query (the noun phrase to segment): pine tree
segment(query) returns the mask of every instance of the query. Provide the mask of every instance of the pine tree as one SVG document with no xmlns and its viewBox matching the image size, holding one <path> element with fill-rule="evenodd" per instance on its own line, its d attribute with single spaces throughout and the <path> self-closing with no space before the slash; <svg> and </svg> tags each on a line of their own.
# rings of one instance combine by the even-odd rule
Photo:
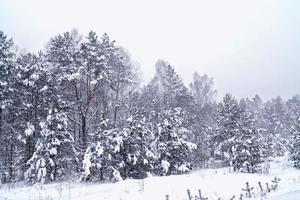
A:
<svg viewBox="0 0 300 200">
<path fill-rule="evenodd" d="M 162 60 L 158 60 L 155 65 L 156 69 L 156 73 L 154 77 L 150 82 L 144 89 L 142 92 L 140 100 L 141 107 L 144 107 L 149 114 L 152 111 L 160 112 L 178 107 L 181 107 L 186 110 L 191 105 L 192 98 L 187 89 L 184 85 L 181 79 L 172 66 L 166 62 Z"/>
<path fill-rule="evenodd" d="M 241 116 L 241 112 L 237 101 L 231 94 L 227 94 L 223 97 L 223 101 L 219 104 L 218 109 L 217 121 L 217 125 L 216 129 L 214 133 L 211 137 L 212 144 L 217 148 L 214 149 L 215 159 L 221 159 L 229 165 L 233 155 L 232 149 L 234 137 L 239 134 L 240 130 L 240 123 L 239 123 Z"/>
<path fill-rule="evenodd" d="M 51 83 L 56 83 L 52 86 L 55 90 L 59 91 L 59 97 L 64 104 L 64 108 L 67 112 L 71 122 L 73 123 L 68 126 L 73 130 L 74 134 L 74 138 L 79 141 L 82 146 L 86 139 L 85 137 L 86 135 L 85 133 L 86 129 L 85 124 L 81 119 L 81 114 L 83 109 L 84 99 L 81 98 L 83 92 L 85 94 L 84 90 L 80 87 L 84 84 L 80 83 L 81 76 L 80 72 L 82 64 L 82 58 L 80 55 L 80 38 L 77 34 L 69 32 L 53 37 L 49 43 L 46 56 L 48 63 L 49 73 L 49 79 Z M 62 94 L 61 91 L 65 91 Z"/>
<path fill-rule="evenodd" d="M 263 145 L 261 142 L 261 138 L 259 130 L 255 126 L 255 116 L 247 109 L 247 105 L 240 105 L 241 109 L 240 130 L 238 134 L 234 137 L 232 150 L 233 156 L 231 163 L 233 167 L 234 171 L 239 171 L 251 173 L 259 172 L 260 170 L 259 165 L 262 161 L 262 155 Z M 245 102 L 241 101 L 241 104 L 245 104 Z"/>
<path fill-rule="evenodd" d="M 124 139 L 123 144 L 121 150 L 123 156 L 124 162 L 124 168 L 121 173 L 123 177 L 130 178 L 144 178 L 153 172 L 154 164 L 156 157 L 153 151 L 153 147 L 151 145 L 154 139 L 154 135 L 150 130 L 145 117 L 137 112 L 128 119 L 129 123 L 128 127 L 124 129 L 123 133 L 124 135 Z"/>
<path fill-rule="evenodd" d="M 287 111 L 285 103 L 281 98 L 282 97 L 278 97 L 274 99 L 273 99 L 265 104 L 265 116 L 266 128 L 269 135 L 269 144 L 271 148 L 271 155 L 274 156 L 282 156 L 287 149 L 287 144 L 286 140 L 288 137 L 289 130 L 287 126 L 287 119 L 288 121 Z"/>
<path fill-rule="evenodd" d="M 122 116 L 125 120 L 128 116 L 126 112 L 127 100 L 128 95 L 133 91 L 137 91 L 136 87 L 139 85 L 138 79 L 138 75 L 134 68 L 133 63 L 128 53 L 125 49 L 121 48 L 117 48 L 114 54 L 115 59 L 111 62 L 109 72 L 109 85 L 112 91 L 112 103 L 114 107 L 113 114 L 113 120 L 114 126 L 123 125 L 127 122 L 121 118 Z"/>
<path fill-rule="evenodd" d="M 12 182 L 14 178 L 14 163 L 15 151 L 17 139 L 17 134 L 14 128 L 15 122 L 17 118 L 17 113 L 14 112 L 14 99 L 16 96 L 15 84 L 17 79 L 16 74 L 16 70 L 15 55 L 13 52 L 13 43 L 12 39 L 8 39 L 6 35 L 0 30 L 0 172 L 4 178 L 3 178 L 2 182 Z"/>
<path fill-rule="evenodd" d="M 93 113 L 99 113 L 99 106 L 97 106 L 97 96 L 101 90 L 103 91 L 102 85 L 108 85 L 107 79 L 108 75 L 107 66 L 108 55 L 106 55 L 106 49 L 101 47 L 101 41 L 98 40 L 98 37 L 95 32 L 91 31 L 85 41 L 81 45 L 80 51 L 80 55 L 82 59 L 83 66 L 79 70 L 80 75 L 78 81 L 77 88 L 79 89 L 74 94 L 78 94 L 75 101 L 79 111 L 79 119 L 81 126 L 80 134 L 82 144 L 82 148 L 85 149 L 87 145 L 89 138 L 90 133 L 96 132 L 97 127 L 91 127 L 88 121 L 92 120 Z M 113 48 L 113 43 L 111 43 L 109 47 L 105 48 Z M 94 107 L 93 111 L 92 111 L 91 107 Z M 94 121 L 97 123 L 100 121 Z"/>
<path fill-rule="evenodd" d="M 25 174 L 26 180 L 32 183 L 38 182 L 45 183 L 51 181 L 57 180 L 61 180 L 67 176 L 72 171 L 74 166 L 74 162 L 78 162 L 75 156 L 74 141 L 71 135 L 68 131 L 68 121 L 64 113 L 57 113 L 57 110 L 49 110 L 49 113 L 46 119 L 40 122 L 40 138 L 37 142 L 35 147 L 35 151 L 32 156 L 27 162 L 27 164 L 29 167 Z"/>
<path fill-rule="evenodd" d="M 159 116 L 160 122 L 157 126 L 157 145 L 158 159 L 157 170 L 159 174 L 163 175 L 178 174 L 190 171 L 192 168 L 190 161 L 191 153 L 197 147 L 194 143 L 186 141 L 184 138 L 186 138 L 190 131 L 183 126 L 184 116 L 182 109 L 178 107 L 172 110 L 166 111 Z"/>
<path fill-rule="evenodd" d="M 53 94 L 50 88 L 50 85 L 47 80 L 47 68 L 45 62 L 44 55 L 40 53 L 36 55 L 29 53 L 26 54 L 22 54 L 17 58 L 18 71 L 17 75 L 18 79 L 15 86 L 17 91 L 18 91 L 18 95 L 14 98 L 15 102 L 15 110 L 18 114 L 17 122 L 18 124 L 15 128 L 19 133 L 18 139 L 22 142 L 19 145 L 19 149 L 22 153 L 19 158 L 19 162 L 25 163 L 32 157 L 34 150 L 35 144 L 39 136 L 35 134 L 39 129 L 39 122 L 47 116 L 50 106 L 51 98 Z M 24 173 L 26 169 L 26 165 L 22 165 L 22 173 Z"/>
<path fill-rule="evenodd" d="M 265 105 L 261 98 L 257 95 L 252 99 L 245 98 L 244 103 L 245 104 L 244 108 L 253 115 L 253 125 L 257 130 L 260 136 L 259 138 L 259 142 L 262 146 L 262 155 L 263 159 L 266 159 L 272 155 L 273 149 L 272 151 L 272 146 L 275 141 L 273 140 L 275 139 L 273 135 L 268 131 L 268 125 L 266 117 Z"/>
<path fill-rule="evenodd" d="M 121 147 L 124 139 L 122 133 L 117 129 L 107 129 L 107 120 L 104 120 L 102 126 L 103 126 L 95 136 L 95 142 L 90 144 L 87 149 L 84 155 L 83 166 L 84 171 L 84 175 L 83 180 L 88 181 L 96 181 L 111 180 L 118 181 L 123 179 L 120 173 L 120 169 L 124 168 L 124 163 L 123 158 L 121 154 Z"/>
<path fill-rule="evenodd" d="M 298 94 L 291 99 L 288 100 L 286 104 L 288 119 L 288 126 L 291 127 L 294 125 L 295 121 L 297 121 L 300 116 L 300 97 Z"/>
</svg>

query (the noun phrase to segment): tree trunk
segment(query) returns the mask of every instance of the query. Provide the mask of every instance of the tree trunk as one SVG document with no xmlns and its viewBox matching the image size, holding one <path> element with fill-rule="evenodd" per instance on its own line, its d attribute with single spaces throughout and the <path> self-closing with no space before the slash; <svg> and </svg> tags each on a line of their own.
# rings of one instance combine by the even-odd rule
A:
<svg viewBox="0 0 300 200">
<path fill-rule="evenodd" d="M 25 157 L 26 161 L 24 162 L 26 162 L 31 158 L 32 154 L 32 147 L 35 146 L 31 143 L 33 143 L 32 138 L 32 136 L 27 136 L 26 139 L 26 159 Z"/>
<path fill-rule="evenodd" d="M 9 182 L 12 183 L 13 177 L 13 151 L 14 147 L 13 145 L 13 141 L 11 141 L 10 148 L 9 163 Z"/>
<path fill-rule="evenodd" d="M 114 110 L 114 126 L 116 129 L 117 123 L 117 117 L 118 111 L 118 107 L 117 103 L 119 98 L 119 89 L 117 89 L 116 94 L 115 104 L 116 103 Z"/>
<path fill-rule="evenodd" d="M 0 141 L 2 141 L 2 109 L 0 105 Z M 0 101 L 1 102 L 1 101 Z M 0 104 L 1 105 L 1 104 Z M 4 134 L 3 134 L 4 135 Z"/>
<path fill-rule="evenodd" d="M 114 110 L 114 128 L 116 128 L 117 124 L 117 116 L 118 110 L 117 105 Z"/>
<path fill-rule="evenodd" d="M 86 148 L 87 142 L 86 127 L 86 118 L 83 113 L 82 115 L 81 113 L 81 121 L 82 125 L 81 126 L 82 136 L 82 140 L 83 150 L 87 149 Z"/>
</svg>

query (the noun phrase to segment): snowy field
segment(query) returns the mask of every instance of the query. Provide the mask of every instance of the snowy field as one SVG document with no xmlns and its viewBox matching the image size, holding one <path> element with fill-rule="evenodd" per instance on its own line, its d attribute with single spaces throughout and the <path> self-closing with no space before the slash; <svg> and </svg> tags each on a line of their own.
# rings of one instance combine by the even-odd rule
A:
<svg viewBox="0 0 300 200">
<path fill-rule="evenodd" d="M 300 171 L 288 166 L 286 157 L 275 158 L 271 163 L 270 173 L 268 175 L 237 173 L 229 172 L 229 168 L 215 169 L 208 169 L 195 171 L 187 175 L 182 175 L 163 177 L 152 177 L 141 180 L 126 180 L 115 183 L 107 184 L 98 184 L 66 183 L 68 182 L 45 185 L 44 186 L 36 185 L 32 187 L 14 187 L 9 189 L 7 185 L 2 185 L 0 192 L 0 199 L 3 200 L 89 200 L 142 200 L 165 200 L 168 193 L 170 200 L 183 200 L 188 199 L 187 192 L 189 188 L 193 196 L 198 194 L 198 190 L 201 189 L 203 196 L 207 197 L 212 200 L 220 198 L 226 200 L 236 195 L 236 200 L 245 186 L 245 182 L 249 182 L 254 188 L 254 193 L 259 193 L 258 181 L 261 181 L 264 187 L 266 182 L 270 183 L 275 176 L 280 178 L 279 187 L 277 191 L 268 193 L 267 199 L 276 200 L 285 200 L 300 199 Z"/>
</svg>

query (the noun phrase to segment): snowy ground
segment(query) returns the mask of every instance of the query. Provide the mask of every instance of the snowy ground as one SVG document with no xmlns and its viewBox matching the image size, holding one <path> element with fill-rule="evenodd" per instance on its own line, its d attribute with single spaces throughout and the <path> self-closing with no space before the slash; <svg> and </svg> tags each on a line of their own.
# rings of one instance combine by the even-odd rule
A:
<svg viewBox="0 0 300 200">
<path fill-rule="evenodd" d="M 275 200 L 287 200 L 300 199 L 300 171 L 290 167 L 287 164 L 286 157 L 276 158 L 271 164 L 270 174 L 266 175 L 254 174 L 230 173 L 228 169 L 209 169 L 192 172 L 191 174 L 165 177 L 153 177 L 142 180 L 126 180 L 111 184 L 91 184 L 71 183 L 49 184 L 42 187 L 38 185 L 31 187 L 16 187 L 9 190 L 7 186 L 3 186 L 0 190 L 0 199 L 3 200 L 106 200 L 149 200 L 165 200 L 168 193 L 170 200 L 186 200 L 188 198 L 186 189 L 190 189 L 193 195 L 198 194 L 198 189 L 201 189 L 203 195 L 211 200 L 220 198 L 225 199 L 229 199 L 234 195 L 238 197 L 245 185 L 245 182 L 249 182 L 250 186 L 254 186 L 254 191 L 259 191 L 257 182 L 261 181 L 263 185 L 267 182 L 271 184 L 271 180 L 276 176 L 281 178 L 278 191 L 272 192 L 268 194 L 268 199 Z"/>
</svg>

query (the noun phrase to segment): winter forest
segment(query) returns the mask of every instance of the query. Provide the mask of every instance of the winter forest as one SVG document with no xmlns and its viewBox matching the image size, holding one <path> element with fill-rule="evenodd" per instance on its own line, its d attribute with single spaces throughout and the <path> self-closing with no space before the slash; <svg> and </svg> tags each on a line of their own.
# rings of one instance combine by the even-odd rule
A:
<svg viewBox="0 0 300 200">
<path fill-rule="evenodd" d="M 67 179 L 76 175 L 83 181 L 116 181 L 129 178 L 140 179 L 152 174 L 164 176 L 174 174 L 186 173 L 194 168 L 206 168 L 211 165 L 230 166 L 236 171 L 251 173 L 260 172 L 260 164 L 275 156 L 283 155 L 285 151 L 290 150 L 290 159 L 295 167 L 300 167 L 300 117 L 300 99 L 298 95 L 286 101 L 277 96 L 265 102 L 257 95 L 252 98 L 238 99 L 227 93 L 219 103 L 215 98 L 217 91 L 214 87 L 213 78 L 195 72 L 190 84 L 186 87 L 174 69 L 167 61 L 158 60 L 155 66 L 156 74 L 147 85 L 141 86 L 139 68 L 124 48 L 120 47 L 106 34 L 99 36 L 92 31 L 84 37 L 75 30 L 55 36 L 50 39 L 46 49 L 35 54 L 15 50 L 13 41 L 0 31 L 1 99 L 1 141 L 0 149 L 1 157 L 1 182 L 6 183 L 26 180 L 30 183 L 40 182 L 45 183 Z"/>
<path fill-rule="evenodd" d="M 0 178 L 2 184 L 23 182 L 30 186 L 38 183 L 47 184 L 71 180 L 93 183 L 112 183 L 129 179 L 142 179 L 152 176 L 163 176 L 187 174 L 194 170 L 222 167 L 230 167 L 232 172 L 253 173 L 263 173 L 263 163 L 271 162 L 274 157 L 282 156 L 287 152 L 290 165 L 300 169 L 300 95 L 284 100 L 279 96 L 264 101 L 258 94 L 251 98 L 238 99 L 233 95 L 228 93 L 219 100 L 216 99 L 217 89 L 214 85 L 214 80 L 202 71 L 195 72 L 189 85 L 185 85 L 179 75 L 168 61 L 158 59 L 155 65 L 155 75 L 148 84 L 143 84 L 140 76 L 142 68 L 131 56 L 128 50 L 121 46 L 106 34 L 100 34 L 92 31 L 87 35 L 82 35 L 76 29 L 50 37 L 46 47 L 36 54 L 17 49 L 15 42 L 4 33 L 0 31 Z"/>
</svg>

